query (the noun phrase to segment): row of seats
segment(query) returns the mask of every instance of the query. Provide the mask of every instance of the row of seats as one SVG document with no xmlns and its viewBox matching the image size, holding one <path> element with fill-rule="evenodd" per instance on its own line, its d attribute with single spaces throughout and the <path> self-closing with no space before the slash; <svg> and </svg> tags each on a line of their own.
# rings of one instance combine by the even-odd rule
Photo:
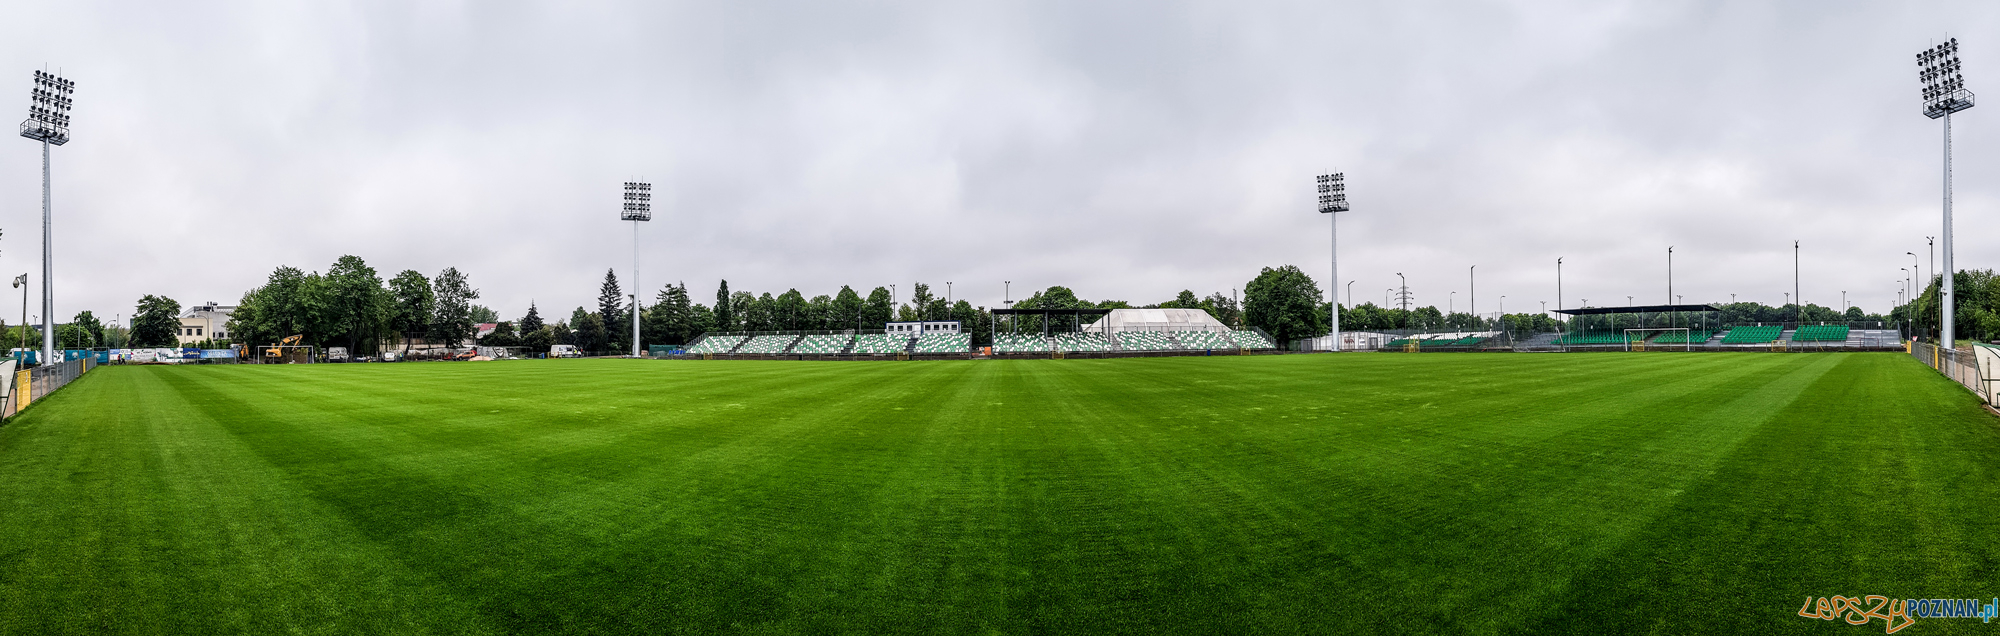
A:
<svg viewBox="0 0 2000 636">
<path fill-rule="evenodd" d="M 906 336 L 891 336 L 887 334 L 865 334 L 857 337 L 853 344 L 852 353 L 861 354 L 899 353 L 907 351 L 910 339 Z"/>
<path fill-rule="evenodd" d="M 934 334 L 925 334 L 917 338 L 913 349 L 918 353 L 964 353 L 970 351 L 971 341 L 971 335 L 962 333 L 956 334 L 936 333 Z"/>
<path fill-rule="evenodd" d="M 1272 349 L 1276 346 L 1262 335 L 1255 331 L 1245 330 L 1240 330 L 1230 333 L 1231 338 L 1236 342 L 1238 347 L 1245 349 Z"/>
<path fill-rule="evenodd" d="M 732 350 L 746 338 L 746 336 L 724 335 L 705 337 L 688 349 L 689 353 L 699 354 L 704 353 L 726 353 Z"/>
<path fill-rule="evenodd" d="M 754 336 L 724 335 L 706 337 L 689 349 L 688 353 L 797 354 L 833 354 L 848 351 L 858 354 L 898 353 L 912 350 L 912 339 L 901 335 L 867 334 L 856 336 L 841 334 L 824 334 L 800 336 L 779 334 Z M 1197 331 L 1172 332 L 1141 331 L 1118 333 L 1118 345 L 1125 350 L 1205 350 L 1243 348 L 1248 349 L 1273 348 L 1268 340 L 1252 331 L 1234 331 L 1233 338 L 1217 332 Z M 1103 352 L 1113 350 L 1112 341 L 1102 334 L 1086 332 L 1069 332 L 1046 337 L 1040 335 L 998 334 L 992 350 L 996 353 L 1035 353 L 1055 351 Z M 914 350 L 920 353 L 959 353 L 971 350 L 971 334 L 926 334 L 915 339 Z"/>
<path fill-rule="evenodd" d="M 1712 338 L 1718 332 L 1714 330 L 1691 329 L 1687 331 L 1672 331 L 1664 332 L 1652 341 L 1656 344 L 1686 344 L 1691 343 L 1698 344 L 1703 343 Z"/>
<path fill-rule="evenodd" d="M 844 352 L 855 337 L 851 335 L 841 334 L 806 335 L 800 342 L 793 346 L 791 353 L 814 354 L 832 354 Z"/>
<path fill-rule="evenodd" d="M 1174 334 L 1175 338 L 1186 348 L 1197 350 L 1235 349 L 1235 344 L 1229 341 L 1227 337 L 1220 333 L 1207 331 L 1182 331 Z"/>
<path fill-rule="evenodd" d="M 1778 338 L 1782 334 L 1783 326 L 1761 326 L 1739 327 L 1732 328 L 1722 340 L 1723 344 L 1749 344 L 1768 343 Z"/>
<path fill-rule="evenodd" d="M 1844 341 L 1848 339 L 1850 328 L 1844 325 L 1806 325 L 1798 328 L 1792 337 L 1792 341 L 1814 341 L 1818 342 L 1839 341 Z"/>
<path fill-rule="evenodd" d="M 1129 350 L 1173 350 L 1182 348 L 1166 333 L 1155 331 L 1131 331 L 1117 333 L 1122 348 Z"/>
<path fill-rule="evenodd" d="M 1566 345 L 1621 345 L 1626 343 L 1626 337 L 1622 332 L 1606 331 L 1583 331 L 1579 332 L 1569 332 L 1556 339 L 1555 344 Z"/>
<path fill-rule="evenodd" d="M 799 336 L 793 335 L 762 335 L 753 337 L 736 350 L 736 353 L 749 354 L 776 354 L 785 352 Z"/>
<path fill-rule="evenodd" d="M 993 349 L 994 353 L 1036 353 L 1049 351 L 1047 339 L 1039 335 L 1007 334 L 998 334 L 995 339 Z"/>
<path fill-rule="evenodd" d="M 1054 349 L 1067 352 L 1095 352 L 1108 351 L 1112 349 L 1110 342 L 1102 335 L 1097 333 L 1062 333 L 1055 336 Z"/>
</svg>

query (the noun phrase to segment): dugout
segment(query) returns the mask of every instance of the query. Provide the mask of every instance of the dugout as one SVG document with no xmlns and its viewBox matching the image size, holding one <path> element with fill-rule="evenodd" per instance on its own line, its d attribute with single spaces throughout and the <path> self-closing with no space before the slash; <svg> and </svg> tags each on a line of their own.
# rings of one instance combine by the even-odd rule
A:
<svg viewBox="0 0 2000 636">
<path fill-rule="evenodd" d="M 1555 310 L 1571 319 L 1564 322 L 1570 326 L 1554 343 L 1565 346 L 1616 346 L 1630 349 L 1633 342 L 1642 343 L 1655 332 L 1666 334 L 1680 332 L 1679 340 L 1671 343 L 1690 350 L 1696 343 L 1691 335 L 1706 332 L 1720 327 L 1716 316 L 1720 309 L 1706 304 L 1668 304 L 1658 305 L 1615 307 L 1591 307 Z M 1648 326 L 1647 315 L 1669 314 L 1669 326 L 1662 327 Z M 1606 318 L 1603 327 L 1589 324 L 1576 325 L 1580 320 L 1599 316 Z M 1618 316 L 1634 315 L 1633 327 L 1619 327 Z M 1698 315 L 1698 323 L 1692 318 L 1684 323 L 1678 320 L 1678 316 L 1691 313 Z"/>
<path fill-rule="evenodd" d="M 1052 331 L 1052 319 L 1067 316 L 1072 324 L 1070 332 L 1086 331 L 1082 318 L 1086 316 L 1103 317 L 1115 311 L 1111 309 L 1081 308 L 1062 309 L 1048 308 L 1034 308 L 1032 309 L 996 309 L 990 310 L 994 318 L 992 325 L 992 335 L 997 339 L 997 327 L 1002 316 L 1009 316 L 1010 333 L 1018 332 L 1018 318 L 1024 316 L 1039 316 L 1043 336 L 1049 335 Z M 1105 321 L 1099 320 L 1091 324 L 1097 325 Z M 1101 331 L 1108 337 L 1109 331 Z"/>
</svg>

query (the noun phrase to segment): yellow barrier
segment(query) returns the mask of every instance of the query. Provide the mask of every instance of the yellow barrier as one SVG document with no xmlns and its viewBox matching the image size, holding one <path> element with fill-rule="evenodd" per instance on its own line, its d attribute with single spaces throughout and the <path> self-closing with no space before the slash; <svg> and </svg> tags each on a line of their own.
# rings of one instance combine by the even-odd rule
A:
<svg viewBox="0 0 2000 636">
<path fill-rule="evenodd" d="M 17 372 L 16 379 L 16 412 L 29 404 L 32 398 L 31 391 L 31 372 L 28 370 L 22 370 Z"/>
</svg>

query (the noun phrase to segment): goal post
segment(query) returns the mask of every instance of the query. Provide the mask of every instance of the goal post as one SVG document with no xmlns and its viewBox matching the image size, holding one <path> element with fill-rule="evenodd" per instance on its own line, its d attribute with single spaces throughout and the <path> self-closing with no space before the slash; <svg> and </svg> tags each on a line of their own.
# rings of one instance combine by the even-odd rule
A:
<svg viewBox="0 0 2000 636">
<path fill-rule="evenodd" d="M 257 362 L 263 364 L 309 364 L 314 362 L 314 347 L 307 345 L 267 345 L 255 347 L 258 354 Z"/>
<path fill-rule="evenodd" d="M 1676 327 L 1672 328 L 1628 328 L 1623 330 L 1626 351 L 1645 351 L 1648 334 L 1654 332 L 1679 332 L 1679 343 L 1684 344 L 1684 351 L 1692 351 L 1691 329 L 1684 327 Z M 1672 344 L 1672 342 L 1662 343 L 1656 338 L 1654 344 Z"/>
</svg>

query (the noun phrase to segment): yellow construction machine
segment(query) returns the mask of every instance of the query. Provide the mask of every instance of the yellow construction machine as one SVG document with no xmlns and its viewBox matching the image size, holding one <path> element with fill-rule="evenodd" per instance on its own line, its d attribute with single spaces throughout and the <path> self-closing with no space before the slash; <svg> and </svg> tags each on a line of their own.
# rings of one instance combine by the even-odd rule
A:
<svg viewBox="0 0 2000 636">
<path fill-rule="evenodd" d="M 283 350 L 277 347 L 290 346 L 296 346 L 302 339 L 302 335 L 294 335 L 283 338 L 278 345 L 266 349 L 265 353 L 266 357 L 283 357 Z"/>
</svg>

